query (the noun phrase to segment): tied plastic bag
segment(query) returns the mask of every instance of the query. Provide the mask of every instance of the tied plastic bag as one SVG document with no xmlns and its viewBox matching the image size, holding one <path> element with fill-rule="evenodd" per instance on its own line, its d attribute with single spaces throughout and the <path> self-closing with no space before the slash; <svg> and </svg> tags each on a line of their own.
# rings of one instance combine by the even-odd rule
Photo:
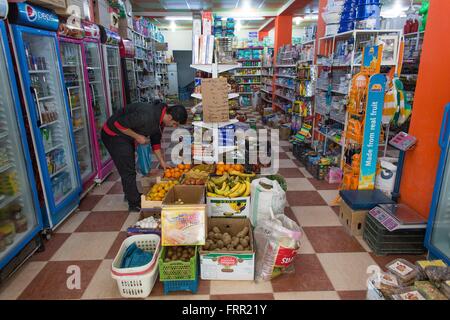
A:
<svg viewBox="0 0 450 320">
<path fill-rule="evenodd" d="M 282 274 L 295 272 L 294 261 L 301 244 L 300 240 L 304 232 L 299 225 L 284 215 L 278 215 L 270 219 L 262 220 L 258 226 L 254 229 L 254 236 L 256 247 L 256 265 L 255 269 L 257 281 L 268 281 Z"/>
<path fill-rule="evenodd" d="M 251 206 L 250 219 L 253 226 L 257 226 L 260 220 L 271 219 L 271 215 L 270 210 L 272 209 L 273 213 L 278 214 L 284 214 L 284 209 L 286 205 L 286 197 L 285 192 L 277 181 L 266 178 L 252 180 L 251 187 Z"/>
<path fill-rule="evenodd" d="M 151 155 L 151 148 L 149 144 L 144 145 L 140 144 L 137 146 L 138 164 L 138 169 L 140 173 L 144 176 L 148 175 L 151 169 L 152 156 Z"/>
</svg>

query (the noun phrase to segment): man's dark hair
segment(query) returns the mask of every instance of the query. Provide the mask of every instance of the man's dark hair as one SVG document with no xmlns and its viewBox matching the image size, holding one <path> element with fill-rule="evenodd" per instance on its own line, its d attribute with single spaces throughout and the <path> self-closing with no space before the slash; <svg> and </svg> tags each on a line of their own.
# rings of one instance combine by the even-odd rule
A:
<svg viewBox="0 0 450 320">
<path fill-rule="evenodd" d="M 182 125 L 186 124 L 188 116 L 186 109 L 183 105 L 175 105 L 173 106 L 169 106 L 167 109 L 167 114 L 170 114 L 175 121 Z"/>
</svg>

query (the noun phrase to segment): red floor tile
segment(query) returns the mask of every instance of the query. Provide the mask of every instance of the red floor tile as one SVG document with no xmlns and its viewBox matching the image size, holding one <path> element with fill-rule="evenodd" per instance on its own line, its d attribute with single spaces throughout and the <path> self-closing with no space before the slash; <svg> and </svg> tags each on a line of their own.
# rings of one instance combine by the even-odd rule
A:
<svg viewBox="0 0 450 320">
<path fill-rule="evenodd" d="M 31 261 L 47 261 L 51 259 L 51 258 L 67 239 L 72 234 L 68 233 L 55 233 L 51 236 L 50 240 L 44 240 L 44 251 L 35 253 L 31 259 Z"/>
<path fill-rule="evenodd" d="M 311 182 L 316 189 L 317 190 L 335 190 L 339 189 L 340 184 L 331 184 L 324 180 L 319 180 L 312 178 L 307 179 Z"/>
<path fill-rule="evenodd" d="M 371 256 L 384 271 L 386 271 L 385 265 L 396 259 L 401 258 L 406 260 L 414 264 L 415 264 L 416 261 L 421 260 L 426 260 L 426 256 L 424 255 L 393 255 L 379 256 L 372 252 L 370 254 Z"/>
<path fill-rule="evenodd" d="M 287 191 L 286 194 L 287 201 L 291 207 L 296 206 L 326 206 L 327 204 L 321 196 L 317 191 Z"/>
<path fill-rule="evenodd" d="M 88 195 L 82 199 L 79 206 L 79 210 L 82 211 L 91 211 L 103 197 L 105 195 Z"/>
<path fill-rule="evenodd" d="M 281 175 L 285 178 L 304 178 L 304 176 L 302 172 L 299 169 L 295 168 L 280 168 L 277 173 L 277 174 Z"/>
<path fill-rule="evenodd" d="M 303 227 L 304 232 L 306 233 L 307 237 L 310 242 L 316 253 L 327 253 L 350 252 L 366 252 L 364 249 L 355 238 L 350 236 L 344 228 L 345 227 Z"/>
<path fill-rule="evenodd" d="M 119 251 L 120 248 L 123 242 L 127 237 L 127 232 L 122 232 L 119 232 L 116 238 L 106 256 L 105 259 L 114 259 Z"/>
<path fill-rule="evenodd" d="M 298 160 L 296 159 L 291 160 L 297 165 L 297 167 L 301 168 L 305 166 Z"/>
<path fill-rule="evenodd" d="M 342 300 L 366 300 L 367 292 L 368 291 L 339 291 L 337 292 L 341 299 Z"/>
<path fill-rule="evenodd" d="M 334 288 L 320 262 L 315 254 L 302 254 L 296 256 L 295 262 L 295 273 L 282 275 L 272 280 L 273 292 L 311 291 L 332 291 Z"/>
<path fill-rule="evenodd" d="M 19 297 L 19 299 L 30 300 L 39 300 L 72 299 L 80 299 L 93 277 L 99 266 L 102 261 L 71 261 L 57 262 L 49 261 L 41 271 L 31 282 Z M 75 266 L 79 267 L 80 285 L 79 289 L 77 288 L 69 289 L 67 285 L 76 283 L 75 281 L 69 281 L 77 275 L 73 273 L 68 273 L 68 266 Z"/>
<path fill-rule="evenodd" d="M 127 211 L 123 211 L 105 212 L 100 211 L 96 212 L 91 212 L 84 220 L 75 232 L 105 232 L 120 231 L 120 230 L 128 217 L 129 213 Z"/>
<path fill-rule="evenodd" d="M 120 180 L 114 184 L 110 189 L 107 194 L 123 194 L 123 189 L 121 181 Z"/>
<path fill-rule="evenodd" d="M 212 295 L 210 296 L 210 300 L 274 300 L 274 297 L 272 293 L 262 293 L 260 294 L 232 294 L 216 295 Z"/>
</svg>

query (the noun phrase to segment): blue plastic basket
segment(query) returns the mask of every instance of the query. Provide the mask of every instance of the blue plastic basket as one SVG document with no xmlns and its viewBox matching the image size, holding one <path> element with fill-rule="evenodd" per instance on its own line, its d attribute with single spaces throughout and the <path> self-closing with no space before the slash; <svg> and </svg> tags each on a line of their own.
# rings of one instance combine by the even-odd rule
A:
<svg viewBox="0 0 450 320">
<path fill-rule="evenodd" d="M 198 273 L 198 271 L 195 280 L 181 280 L 167 281 L 163 281 L 164 290 L 164 294 L 166 295 L 171 292 L 178 291 L 189 291 L 193 293 L 193 294 L 197 293 L 198 289 L 198 282 L 199 278 Z"/>
</svg>

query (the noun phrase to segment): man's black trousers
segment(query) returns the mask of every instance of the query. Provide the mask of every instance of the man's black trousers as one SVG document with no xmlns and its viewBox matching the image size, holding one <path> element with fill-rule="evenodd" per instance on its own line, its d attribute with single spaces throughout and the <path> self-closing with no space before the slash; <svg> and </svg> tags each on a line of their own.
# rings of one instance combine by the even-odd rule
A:
<svg viewBox="0 0 450 320">
<path fill-rule="evenodd" d="M 136 179 L 135 156 L 135 141 L 131 138 L 120 136 L 110 136 L 102 130 L 102 141 L 110 154 L 121 178 L 124 193 L 128 202 L 129 206 L 140 206 L 140 194 L 137 187 Z"/>
</svg>

